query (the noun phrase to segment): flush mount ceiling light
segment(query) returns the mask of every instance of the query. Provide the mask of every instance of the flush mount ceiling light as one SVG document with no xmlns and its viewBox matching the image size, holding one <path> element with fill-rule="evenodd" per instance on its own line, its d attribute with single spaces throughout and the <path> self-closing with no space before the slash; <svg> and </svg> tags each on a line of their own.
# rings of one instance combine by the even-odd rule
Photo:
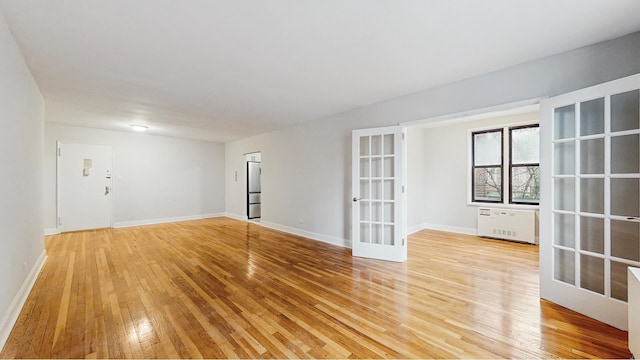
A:
<svg viewBox="0 0 640 360">
<path fill-rule="evenodd" d="M 130 125 L 130 126 L 134 131 L 141 132 L 146 131 L 148 128 L 148 126 L 140 125 Z"/>
</svg>

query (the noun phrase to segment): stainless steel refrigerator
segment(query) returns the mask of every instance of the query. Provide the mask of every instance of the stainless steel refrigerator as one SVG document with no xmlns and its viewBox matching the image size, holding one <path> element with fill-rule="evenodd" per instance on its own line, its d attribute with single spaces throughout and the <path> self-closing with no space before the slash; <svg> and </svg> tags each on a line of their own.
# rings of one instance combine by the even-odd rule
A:
<svg viewBox="0 0 640 360">
<path fill-rule="evenodd" d="M 261 217 L 261 183 L 260 179 L 261 175 L 261 162 L 247 161 L 247 211 L 248 219 L 255 219 Z"/>
</svg>

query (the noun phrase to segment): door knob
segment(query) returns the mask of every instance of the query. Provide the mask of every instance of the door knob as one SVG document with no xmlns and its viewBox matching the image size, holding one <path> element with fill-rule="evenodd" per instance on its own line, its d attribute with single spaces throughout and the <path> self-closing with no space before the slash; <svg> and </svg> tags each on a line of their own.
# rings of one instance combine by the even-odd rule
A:
<svg viewBox="0 0 640 360">
<path fill-rule="evenodd" d="M 361 198 L 353 197 L 353 202 L 357 202 L 357 201 L 361 200 Z"/>
</svg>

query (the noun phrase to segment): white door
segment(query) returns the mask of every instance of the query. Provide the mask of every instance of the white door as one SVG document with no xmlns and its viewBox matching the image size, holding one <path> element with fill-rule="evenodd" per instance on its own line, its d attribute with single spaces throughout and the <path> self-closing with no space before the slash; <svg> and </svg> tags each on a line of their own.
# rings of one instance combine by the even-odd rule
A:
<svg viewBox="0 0 640 360">
<path fill-rule="evenodd" d="M 541 102 L 541 149 L 540 264 L 540 287 L 541 297 L 621 329 L 627 329 L 627 266 L 640 266 L 640 90 L 640 74 L 562 95 Z"/>
<path fill-rule="evenodd" d="M 352 134 L 352 171 L 353 177 L 352 186 L 353 190 L 352 225 L 352 255 L 356 256 L 401 262 L 406 260 L 407 256 L 404 186 L 404 144 L 402 127 L 386 127 L 373 129 L 354 130 Z"/>
<path fill-rule="evenodd" d="M 58 212 L 58 225 L 61 232 L 103 228 L 111 227 L 111 147 L 100 145 L 72 144 L 64 144 L 58 143 L 58 199 L 59 203 Z"/>
</svg>

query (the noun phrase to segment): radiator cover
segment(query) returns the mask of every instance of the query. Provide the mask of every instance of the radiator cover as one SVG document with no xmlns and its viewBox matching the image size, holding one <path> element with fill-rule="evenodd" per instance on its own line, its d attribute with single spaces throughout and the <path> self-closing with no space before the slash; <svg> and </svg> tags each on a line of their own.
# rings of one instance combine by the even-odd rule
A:
<svg viewBox="0 0 640 360">
<path fill-rule="evenodd" d="M 537 222 L 536 210 L 519 210 L 492 208 L 482 208 L 478 208 L 477 225 L 477 235 L 483 237 L 509 240 L 536 244 Z"/>
</svg>

